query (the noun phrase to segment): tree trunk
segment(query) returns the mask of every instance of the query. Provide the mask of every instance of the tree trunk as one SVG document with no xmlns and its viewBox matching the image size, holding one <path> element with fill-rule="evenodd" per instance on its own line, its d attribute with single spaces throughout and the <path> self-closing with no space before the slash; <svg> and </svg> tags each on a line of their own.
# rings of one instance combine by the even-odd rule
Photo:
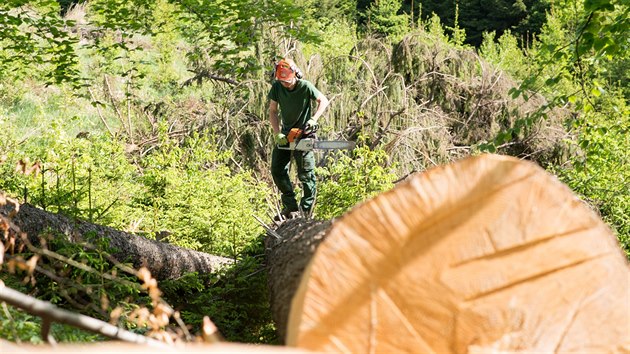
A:
<svg viewBox="0 0 630 354">
<path fill-rule="evenodd" d="M 220 266 L 231 262 L 230 259 L 179 247 L 127 233 L 108 227 L 70 218 L 60 214 L 54 214 L 34 207 L 28 204 L 22 204 L 18 212 L 11 221 L 25 233 L 33 244 L 39 244 L 39 236 L 44 233 L 63 234 L 70 242 L 89 242 L 95 245 L 102 239 L 109 241 L 109 246 L 114 249 L 112 256 L 120 262 L 132 262 L 135 268 L 146 267 L 157 280 L 170 279 L 175 279 L 189 272 L 209 273 L 214 271 Z M 0 213 L 7 215 L 14 209 L 8 204 L 0 207 Z"/>
<path fill-rule="evenodd" d="M 281 239 L 267 238 L 271 298 L 279 331 L 289 345 L 319 352 L 350 352 L 354 353 L 399 352 L 452 353 L 497 351 L 570 352 L 600 351 L 607 352 L 627 351 L 630 346 L 627 330 L 630 326 L 630 288 L 628 284 L 630 269 L 616 239 L 605 224 L 563 184 L 535 164 L 504 156 L 482 155 L 414 175 L 391 190 L 357 207 L 333 223 L 298 220 L 288 221 L 275 231 Z"/>
<path fill-rule="evenodd" d="M 273 317 L 280 338 L 285 338 L 287 322 L 289 315 L 291 300 L 297 289 L 302 275 L 315 250 L 326 234 L 331 225 L 331 221 L 318 221 L 299 218 L 286 221 L 276 230 L 277 235 L 281 235 L 281 239 L 271 236 L 266 238 L 265 243 L 268 274 L 268 284 L 271 296 L 270 303 Z"/>
</svg>

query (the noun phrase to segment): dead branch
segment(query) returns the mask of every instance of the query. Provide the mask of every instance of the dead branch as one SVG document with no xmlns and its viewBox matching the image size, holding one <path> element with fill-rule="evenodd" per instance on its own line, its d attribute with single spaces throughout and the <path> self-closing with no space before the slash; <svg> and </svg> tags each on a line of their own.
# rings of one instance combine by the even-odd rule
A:
<svg viewBox="0 0 630 354">
<path fill-rule="evenodd" d="M 107 129 L 108 133 L 109 131 L 110 136 L 115 137 L 115 135 L 108 124 L 100 109 L 100 104 L 101 102 L 97 100 L 96 99 L 90 87 L 88 87 L 88 92 L 89 92 L 93 102 L 95 102 L 95 106 L 99 117 Z"/>
<path fill-rule="evenodd" d="M 107 93 L 109 97 L 115 112 L 121 123 L 129 135 L 129 132 L 126 127 L 124 118 L 117 105 L 116 100 L 111 89 L 111 88 L 107 75 L 105 75 L 104 78 L 104 83 L 107 90 Z"/>
<path fill-rule="evenodd" d="M 0 300 L 5 302 L 10 305 L 21 309 L 31 314 L 41 317 L 45 325 L 55 322 L 70 325 L 85 330 L 102 335 L 108 338 L 119 340 L 132 343 L 147 345 L 155 347 L 162 347 L 167 345 L 156 340 L 130 332 L 97 319 L 58 308 L 51 303 L 39 300 L 10 288 L 6 287 L 4 283 L 0 280 Z M 46 329 L 48 325 L 42 326 L 42 335 L 48 336 Z"/>
<path fill-rule="evenodd" d="M 204 78 L 207 79 L 223 82 L 233 85 L 238 85 L 240 82 L 228 78 L 219 76 L 212 74 L 206 69 L 202 69 L 202 70 L 196 73 L 196 75 L 191 78 L 184 81 L 181 86 L 182 88 L 190 85 L 195 81 L 199 86 Z"/>
</svg>

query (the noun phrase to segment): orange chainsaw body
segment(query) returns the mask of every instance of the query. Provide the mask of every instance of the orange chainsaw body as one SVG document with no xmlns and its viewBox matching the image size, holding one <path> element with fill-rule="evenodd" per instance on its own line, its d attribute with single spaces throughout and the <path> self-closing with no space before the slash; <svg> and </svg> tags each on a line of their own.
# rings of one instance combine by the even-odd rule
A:
<svg viewBox="0 0 630 354">
<path fill-rule="evenodd" d="M 289 143 L 294 142 L 299 139 L 302 135 L 303 134 L 303 130 L 298 128 L 292 128 L 289 132 L 287 136 L 287 139 Z"/>
</svg>

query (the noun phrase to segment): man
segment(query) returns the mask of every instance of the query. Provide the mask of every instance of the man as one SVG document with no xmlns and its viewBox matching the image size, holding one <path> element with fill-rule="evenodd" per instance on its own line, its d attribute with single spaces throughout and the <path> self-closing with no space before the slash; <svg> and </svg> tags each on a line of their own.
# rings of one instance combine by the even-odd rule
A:
<svg viewBox="0 0 630 354">
<path fill-rule="evenodd" d="M 268 95 L 269 101 L 269 112 L 270 122 L 274 132 L 275 144 L 272 154 L 271 171 L 274 182 L 280 191 L 283 208 L 281 213 L 284 218 L 292 218 L 297 216 L 300 208 L 306 216 L 311 215 L 316 193 L 315 160 L 313 151 L 294 151 L 279 149 L 278 146 L 288 146 L 287 134 L 293 128 L 298 128 L 304 131 L 305 136 L 313 135 L 318 127 L 318 120 L 325 110 L 329 103 L 328 99 L 310 82 L 301 78 L 301 74 L 294 62 L 290 59 L 282 59 L 275 67 L 275 80 Z M 292 153 L 297 167 L 297 175 L 302 185 L 303 195 L 298 206 L 294 190 L 289 175 L 289 170 Z M 316 101 L 317 105 L 313 114 L 311 105 L 311 101 Z"/>
</svg>

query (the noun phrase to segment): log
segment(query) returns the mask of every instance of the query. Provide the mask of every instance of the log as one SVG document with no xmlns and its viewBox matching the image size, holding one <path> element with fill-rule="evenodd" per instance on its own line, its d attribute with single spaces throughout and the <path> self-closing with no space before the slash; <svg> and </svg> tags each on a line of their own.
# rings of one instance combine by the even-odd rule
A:
<svg viewBox="0 0 630 354">
<path fill-rule="evenodd" d="M 291 302 L 289 317 L 279 322 L 288 345 L 319 352 L 372 353 L 407 352 L 446 353 L 482 352 L 627 352 L 630 348 L 630 268 L 615 236 L 594 212 L 553 176 L 532 163 L 505 156 L 482 155 L 413 175 L 393 189 L 359 205 L 323 230 L 313 227 L 312 231 L 293 225 L 282 225 L 277 231 L 282 240 L 269 240 L 272 254 L 293 255 L 298 268 L 307 263 Z M 270 259 L 270 282 L 288 279 L 286 289 L 277 283 L 269 289 L 271 298 L 287 299 L 283 291 L 293 291 L 294 271 L 289 260 L 285 272 Z"/>
<path fill-rule="evenodd" d="M 20 352 L 17 350 L 19 350 L 18 346 L 14 343 L 1 338 L 0 339 L 0 352 L 5 353 L 13 353 Z"/>
<path fill-rule="evenodd" d="M 157 280 L 176 279 L 189 272 L 208 273 L 213 272 L 223 265 L 231 263 L 231 259 L 183 248 L 170 244 L 148 239 L 143 237 L 117 230 L 113 228 L 48 212 L 28 204 L 22 204 L 12 221 L 21 231 L 26 233 L 29 240 L 34 244 L 38 244 L 40 235 L 47 233 L 63 235 L 71 242 L 88 242 L 94 245 L 99 244 L 99 240 L 106 239 L 114 250 L 111 255 L 120 262 L 131 262 L 135 268 L 146 267 Z M 7 216 L 14 208 L 8 204 L 0 207 L 0 214 Z"/>
<path fill-rule="evenodd" d="M 284 235 L 280 240 L 272 236 L 266 237 L 265 242 L 268 276 L 268 285 L 270 293 L 270 305 L 273 319 L 275 323 L 279 338 L 285 338 L 288 317 L 292 298 L 298 288 L 301 277 L 314 252 L 330 227 L 332 221 L 318 221 L 309 219 L 300 218 L 288 220 L 280 225 L 276 231 L 278 235 Z"/>
<path fill-rule="evenodd" d="M 16 344 L 0 340 L 0 353 L 15 354 L 83 354 L 87 353 L 94 354 L 128 353 L 139 354 L 154 354 L 163 353 L 178 354 L 183 353 L 190 354 L 227 353 L 259 353 L 282 354 L 303 354 L 312 352 L 302 349 L 268 345 L 259 345 L 236 343 L 227 343 L 207 344 L 203 343 L 182 344 L 160 347 L 153 347 L 145 345 L 140 345 L 114 341 L 101 342 L 77 344 L 71 344 L 67 343 L 54 346 L 46 345 L 17 345 Z"/>
</svg>

